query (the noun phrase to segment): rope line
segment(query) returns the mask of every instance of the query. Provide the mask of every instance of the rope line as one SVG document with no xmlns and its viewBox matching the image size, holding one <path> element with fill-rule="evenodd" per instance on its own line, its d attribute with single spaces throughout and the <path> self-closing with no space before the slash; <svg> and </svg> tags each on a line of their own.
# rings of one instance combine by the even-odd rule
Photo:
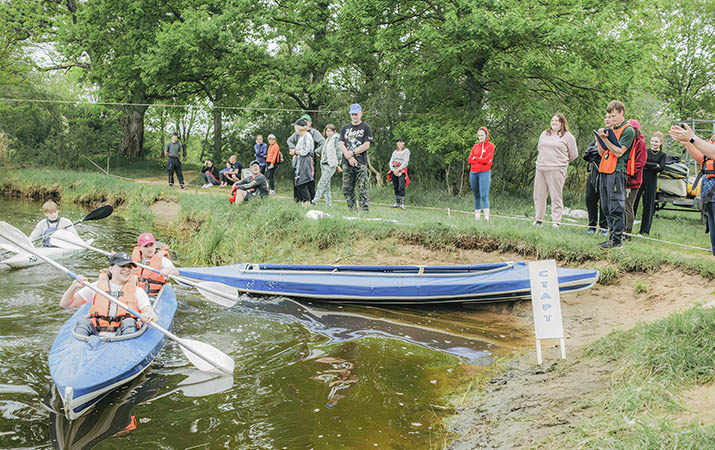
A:
<svg viewBox="0 0 715 450">
<path fill-rule="evenodd" d="M 646 236 L 624 232 L 623 235 L 655 242 L 692 249 L 703 251 L 710 253 L 712 249 L 705 248 Z M 443 212 L 447 213 L 450 218 L 452 213 L 458 213 L 470 215 L 474 212 L 457 209 L 414 205 L 409 207 L 409 209 L 418 209 Z M 108 176 L 136 183 L 143 184 L 140 180 L 114 175 L 109 173 L 94 162 L 89 158 L 84 156 L 104 174 Z M 536 219 L 529 217 L 525 217 L 497 214 L 490 214 L 491 217 L 510 220 L 528 221 L 532 222 Z M 574 223 L 560 223 L 559 226 L 573 227 L 578 228 L 591 228 L 587 225 Z M 374 205 L 379 206 L 389 207 L 390 205 L 386 203 L 370 202 Z M 198 192 L 199 184 L 186 183 L 185 186 L 194 186 Z M 552 224 L 557 222 L 542 220 L 541 223 Z M 346 200 L 334 199 L 334 202 L 346 203 Z M 281 197 L 285 199 L 290 197 Z"/>
<path fill-rule="evenodd" d="M 345 113 L 345 111 L 327 110 L 320 110 L 285 108 L 256 107 L 208 105 L 182 104 L 144 103 L 111 102 L 95 101 L 83 101 L 61 100 L 14 98 L 0 98 L 0 102 L 35 103 L 53 103 L 62 104 L 85 105 L 125 106 L 133 106 L 177 108 L 194 109 L 216 109 L 229 110 L 252 111 L 281 112 L 288 112 L 303 113 L 308 112 L 324 114 L 338 114 Z"/>
</svg>

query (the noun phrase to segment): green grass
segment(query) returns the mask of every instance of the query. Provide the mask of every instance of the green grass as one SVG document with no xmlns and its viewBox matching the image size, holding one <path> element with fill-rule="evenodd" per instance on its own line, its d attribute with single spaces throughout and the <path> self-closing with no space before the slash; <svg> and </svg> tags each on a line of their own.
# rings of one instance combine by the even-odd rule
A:
<svg viewBox="0 0 715 450">
<path fill-rule="evenodd" d="M 405 242 L 436 250 L 478 249 L 484 251 L 516 254 L 513 258 L 555 259 L 566 265 L 599 266 L 602 284 L 614 282 L 620 273 L 637 271 L 653 272 L 667 265 L 711 278 L 715 277 L 715 261 L 707 252 L 655 242 L 635 239 L 622 250 L 606 252 L 596 245 L 602 238 L 584 234 L 584 228 L 563 226 L 557 231 L 548 226 L 532 227 L 529 217 L 533 209 L 530 194 L 493 194 L 492 222 L 475 222 L 470 210 L 473 206 L 471 193 L 458 198 L 439 189 L 430 190 L 417 186 L 408 187 L 408 211 L 391 209 L 378 203 L 392 204 L 392 187 L 371 188 L 371 213 L 362 219 L 398 219 L 399 224 L 369 220 L 346 221 L 342 216 L 351 216 L 343 202 L 338 178 L 333 182 L 334 206 L 328 209 L 322 204 L 319 208 L 331 214 L 332 218 L 313 221 L 304 218 L 305 210 L 290 199 L 292 190 L 283 180 L 276 189 L 286 197 L 236 206 L 228 205 L 226 191 L 212 195 L 196 195 L 193 190 L 183 192 L 158 185 L 141 184 L 108 177 L 95 172 L 50 171 L 43 169 L 23 169 L 2 172 L 0 186 L 2 192 L 31 197 L 38 200 L 61 197 L 62 201 L 89 206 L 106 203 L 121 207 L 121 212 L 144 228 L 150 228 L 154 220 L 148 206 L 158 199 L 177 199 L 182 207 L 180 217 L 163 234 L 170 235 L 172 248 L 178 251 L 183 264 L 223 264 L 244 261 L 298 263 L 333 262 L 350 255 L 363 255 L 374 247 L 388 252 Z M 653 236 L 660 236 L 668 240 L 708 248 L 709 240 L 696 214 L 684 212 L 664 212 L 656 218 Z M 129 171 L 124 175 L 136 175 L 146 170 L 151 161 L 139 166 L 134 174 Z M 505 258 L 495 254 L 491 261 Z M 572 196 L 572 202 L 579 203 L 578 196 Z M 419 199 L 429 203 L 415 204 Z"/>
<path fill-rule="evenodd" d="M 585 357 L 601 358 L 611 362 L 616 367 L 610 388 L 596 398 L 584 399 L 584 404 L 596 405 L 597 413 L 587 423 L 544 444 L 567 448 L 615 448 L 630 449 L 653 448 L 689 448 L 696 449 L 715 448 L 715 426 L 677 420 L 687 410 L 678 397 L 681 390 L 697 385 L 709 385 L 715 381 L 715 310 L 692 309 L 652 323 L 641 324 L 628 331 L 616 331 L 584 348 Z M 635 420 L 633 424 L 626 423 L 626 419 Z"/>
</svg>

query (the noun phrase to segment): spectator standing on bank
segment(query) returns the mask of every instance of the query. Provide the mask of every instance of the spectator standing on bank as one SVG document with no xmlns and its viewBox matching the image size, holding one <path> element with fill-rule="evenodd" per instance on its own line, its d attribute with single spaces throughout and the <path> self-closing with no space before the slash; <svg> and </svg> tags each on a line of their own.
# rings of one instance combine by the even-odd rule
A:
<svg viewBox="0 0 715 450">
<path fill-rule="evenodd" d="M 490 188 L 491 172 L 495 147 L 489 140 L 489 133 L 487 127 L 481 126 L 477 133 L 477 138 L 478 142 L 474 145 L 468 158 L 468 163 L 470 166 L 470 175 L 469 179 L 475 200 L 474 215 L 475 213 L 475 220 L 480 220 L 481 211 L 483 210 L 485 220 L 489 222 L 490 207 L 488 197 Z"/>
<path fill-rule="evenodd" d="M 186 150 L 178 140 L 178 134 L 174 132 L 171 136 L 171 140 L 165 145 L 164 150 L 165 156 L 167 156 L 167 164 L 168 180 L 169 186 L 174 186 L 174 173 L 176 173 L 181 189 L 185 189 L 183 175 L 181 165 L 181 154 L 186 160 Z"/>
<path fill-rule="evenodd" d="M 655 132 L 651 139 L 643 174 L 643 180 L 636 199 L 634 207 L 634 214 L 638 213 L 637 212 L 639 201 L 642 197 L 643 206 L 643 210 L 640 229 L 639 233 L 643 235 L 649 235 L 655 211 L 655 201 L 657 189 L 657 182 L 658 174 L 663 171 L 665 167 L 666 155 L 662 150 L 664 135 L 660 132 Z"/>
<path fill-rule="evenodd" d="M 340 165 L 342 158 L 342 153 L 338 146 L 338 136 L 335 125 L 329 123 L 324 130 L 324 134 L 326 138 L 325 144 L 323 145 L 320 163 L 321 171 L 321 176 L 316 189 L 315 195 L 311 203 L 316 205 L 324 193 L 327 206 L 332 206 L 331 180 L 336 170 L 341 170 Z"/>
<path fill-rule="evenodd" d="M 549 128 L 542 132 L 538 142 L 538 154 L 536 162 L 536 169 L 533 196 L 536 220 L 532 225 L 540 225 L 544 219 L 546 209 L 547 197 L 551 197 L 551 215 L 554 228 L 559 228 L 562 217 L 563 203 L 563 187 L 566 179 L 568 164 L 579 156 L 575 138 L 568 130 L 568 124 L 564 114 L 557 113 L 552 116 Z"/>
<path fill-rule="evenodd" d="M 396 141 L 397 149 L 392 154 L 389 164 L 390 169 L 387 174 L 387 178 L 392 181 L 394 190 L 395 200 L 391 208 L 395 208 L 399 207 L 404 210 L 406 209 L 405 202 L 405 188 L 409 185 L 408 166 L 410 158 L 410 150 L 406 148 L 404 139 L 400 137 Z"/>
<path fill-rule="evenodd" d="M 356 207 L 355 196 L 355 187 L 359 189 L 359 202 L 361 211 L 369 212 L 369 181 L 367 152 L 373 140 L 373 134 L 370 126 L 361 120 L 363 114 L 361 104 L 351 104 L 349 111 L 352 122 L 342 127 L 339 140 L 339 145 L 344 158 L 342 163 L 343 177 L 343 191 L 349 211 L 355 211 Z"/>
<path fill-rule="evenodd" d="M 701 164 L 701 169 L 703 173 L 701 178 L 702 186 L 700 195 L 703 202 L 703 211 L 707 218 L 707 229 L 709 232 L 713 255 L 715 255 L 715 163 L 715 135 L 709 142 L 696 136 L 693 131 L 687 124 L 683 124 L 683 129 L 679 126 L 675 125 L 670 128 L 669 133 L 672 138 L 682 143 L 690 155 Z"/>
<path fill-rule="evenodd" d="M 626 183 L 626 196 L 624 214 L 625 223 L 624 230 L 625 232 L 624 239 L 628 241 L 631 239 L 629 235 L 632 231 L 635 216 L 634 211 L 634 206 L 639 189 L 642 183 L 643 174 L 643 170 L 646 163 L 647 155 L 646 143 L 641 131 L 640 123 L 634 119 L 630 119 L 629 124 L 635 129 L 635 140 L 633 146 L 633 156 L 632 161 L 628 163 L 633 165 L 631 170 L 627 172 L 628 177 Z"/>
<path fill-rule="evenodd" d="M 625 189 L 627 179 L 628 153 L 632 149 L 635 139 L 635 131 L 629 122 L 625 120 L 625 105 L 616 99 L 608 104 L 606 111 L 609 115 L 610 129 L 600 129 L 596 131 L 599 142 L 599 153 L 601 157 L 601 162 L 599 166 L 600 178 L 599 192 L 603 208 L 607 213 L 609 229 L 609 239 L 599 244 L 603 249 L 622 248 L 623 233 L 624 229 Z"/>
<path fill-rule="evenodd" d="M 318 130 L 312 128 L 312 118 L 307 114 L 303 114 L 300 119 L 305 121 L 314 144 L 313 153 L 322 153 L 322 148 L 325 142 L 325 139 Z M 295 149 L 299 138 L 298 134 L 294 132 L 288 139 L 287 141 L 289 152 L 292 151 L 291 155 L 295 154 Z M 311 159 L 310 163 L 312 172 L 314 178 L 315 172 L 314 161 Z M 294 198 L 299 202 L 297 192 L 295 189 L 296 187 L 294 184 Z M 294 170 L 295 168 L 296 156 L 292 160 Z"/>
<path fill-rule="evenodd" d="M 598 149 L 598 144 L 595 138 L 587 147 L 584 153 L 583 158 L 588 164 L 587 168 L 588 174 L 586 185 L 585 196 L 586 205 L 589 219 L 588 229 L 586 231 L 587 234 L 594 234 L 597 232 L 602 235 L 608 235 L 608 229 L 607 216 L 600 202 L 599 186 L 600 182 L 600 175 L 598 169 L 601 159 Z M 605 114 L 604 124 L 607 129 L 610 125 L 609 114 Z"/>
<path fill-rule="evenodd" d="M 309 205 L 315 194 L 314 173 L 312 163 L 314 143 L 306 121 L 303 119 L 299 119 L 294 126 L 299 138 L 295 148 L 291 153 L 294 157 L 294 180 L 296 200 L 305 206 Z"/>
<path fill-rule="evenodd" d="M 282 162 L 281 159 L 280 148 L 277 142 L 275 134 L 269 134 L 268 139 L 269 146 L 268 147 L 266 161 L 266 173 L 269 186 L 269 195 L 275 195 L 275 184 L 274 175 L 278 165 Z"/>
<path fill-rule="evenodd" d="M 265 174 L 266 166 L 267 161 L 266 161 L 268 146 L 267 144 L 263 142 L 263 134 L 257 134 L 256 139 L 256 143 L 254 146 L 255 160 L 258 161 L 260 168 L 262 174 Z"/>
</svg>

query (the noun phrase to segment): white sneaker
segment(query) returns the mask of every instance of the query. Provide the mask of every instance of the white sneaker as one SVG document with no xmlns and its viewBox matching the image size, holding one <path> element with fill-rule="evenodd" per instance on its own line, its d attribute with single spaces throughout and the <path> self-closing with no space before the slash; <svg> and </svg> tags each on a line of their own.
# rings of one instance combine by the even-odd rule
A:
<svg viewBox="0 0 715 450">
<path fill-rule="evenodd" d="M 541 226 L 542 224 L 542 222 L 540 221 L 534 221 L 533 223 L 532 221 L 532 226 Z"/>
<path fill-rule="evenodd" d="M 557 223 L 553 223 L 552 226 L 555 229 L 557 229 L 561 226 Z"/>
<path fill-rule="evenodd" d="M 274 190 L 270 190 L 269 193 L 269 195 L 275 195 L 276 193 L 276 191 Z"/>
</svg>

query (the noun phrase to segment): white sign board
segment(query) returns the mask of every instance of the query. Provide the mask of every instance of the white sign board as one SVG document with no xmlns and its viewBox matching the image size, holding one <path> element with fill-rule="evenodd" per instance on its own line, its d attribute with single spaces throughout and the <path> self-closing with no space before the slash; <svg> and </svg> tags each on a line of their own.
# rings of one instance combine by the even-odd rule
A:
<svg viewBox="0 0 715 450">
<path fill-rule="evenodd" d="M 559 293 L 557 267 L 554 260 L 532 262 L 528 264 L 531 286 L 532 307 L 537 345 L 537 361 L 541 364 L 541 354 L 540 339 L 560 339 L 562 357 L 565 358 L 565 345 Z"/>
</svg>

